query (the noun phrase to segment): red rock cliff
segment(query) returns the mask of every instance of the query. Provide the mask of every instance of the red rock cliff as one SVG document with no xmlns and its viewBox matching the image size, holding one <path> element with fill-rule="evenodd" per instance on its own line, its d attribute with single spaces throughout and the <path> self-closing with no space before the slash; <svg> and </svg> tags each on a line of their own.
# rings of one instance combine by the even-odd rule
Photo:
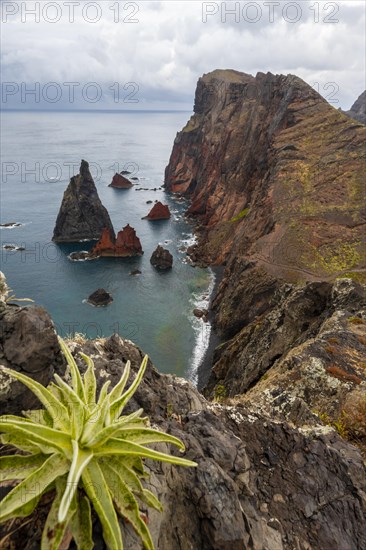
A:
<svg viewBox="0 0 366 550">
<path fill-rule="evenodd" d="M 239 72 L 218 70 L 204 76 L 198 80 L 193 116 L 176 138 L 165 178 L 165 189 L 190 197 L 192 202 L 188 213 L 200 222 L 200 240 L 193 257 L 198 261 L 227 265 L 216 303 L 218 324 L 226 334 L 232 335 L 248 321 L 266 308 L 279 279 L 291 281 L 329 279 L 350 273 L 355 277 L 365 278 L 365 231 L 366 211 L 364 199 L 365 126 L 351 120 L 330 105 L 313 89 L 298 77 L 258 73 L 256 77 Z"/>
</svg>

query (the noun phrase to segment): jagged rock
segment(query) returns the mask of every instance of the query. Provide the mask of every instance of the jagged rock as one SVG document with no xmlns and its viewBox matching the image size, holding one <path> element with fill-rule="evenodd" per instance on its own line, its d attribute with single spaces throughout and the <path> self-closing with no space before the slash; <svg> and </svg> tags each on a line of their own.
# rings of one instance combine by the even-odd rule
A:
<svg viewBox="0 0 366 550">
<path fill-rule="evenodd" d="M 170 212 L 168 205 L 164 205 L 159 201 L 155 203 L 153 207 L 150 211 L 148 215 L 141 219 L 146 219 L 152 221 L 169 219 L 171 215 Z"/>
<path fill-rule="evenodd" d="M 130 275 L 134 276 L 139 275 L 142 273 L 140 270 L 137 269 L 132 271 L 131 270 Z"/>
<path fill-rule="evenodd" d="M 100 241 L 93 247 L 90 253 L 91 257 L 107 256 L 114 257 L 126 257 L 139 256 L 143 254 L 142 248 L 140 240 L 137 236 L 135 230 L 128 224 L 120 231 L 119 231 L 116 238 L 114 238 L 114 234 L 108 229 L 104 227 Z"/>
<path fill-rule="evenodd" d="M 353 119 L 364 124 L 366 124 L 366 89 L 358 98 L 352 106 L 350 110 L 349 111 L 345 111 L 344 113 Z"/>
<path fill-rule="evenodd" d="M 111 187 L 121 189 L 129 189 L 134 186 L 133 185 L 129 180 L 122 175 L 117 173 L 116 173 L 113 178 L 111 184 L 110 182 L 109 187 Z"/>
<path fill-rule="evenodd" d="M 64 194 L 62 202 L 55 226 L 52 240 L 57 243 L 68 242 L 76 242 L 84 240 L 96 240 L 100 239 L 103 228 L 108 228 L 114 237 L 114 230 L 108 212 L 102 204 L 99 198 L 95 184 L 89 170 L 89 163 L 82 159 L 79 175 L 72 177 L 68 186 Z"/>
<path fill-rule="evenodd" d="M 158 246 L 152 255 L 150 261 L 153 266 L 159 269 L 164 270 L 172 268 L 173 262 L 173 257 L 171 253 L 166 249 L 159 245 Z"/>
<path fill-rule="evenodd" d="M 200 319 L 202 318 L 205 320 L 207 320 L 208 312 L 209 311 L 205 309 L 203 310 L 196 308 L 193 311 L 194 316 Z"/>
<path fill-rule="evenodd" d="M 182 439 L 186 446 L 186 457 L 198 462 L 198 468 L 184 468 L 152 461 L 145 461 L 150 474 L 143 484 L 162 501 L 164 509 L 162 513 L 149 509 L 149 526 L 155 546 L 158 550 L 187 549 L 228 550 L 266 549 L 276 550 L 340 548 L 344 550 L 357 550 L 365 547 L 366 537 L 364 518 L 366 507 L 365 497 L 366 485 L 364 464 L 357 449 L 339 437 L 333 429 L 317 424 L 297 428 L 240 404 L 236 407 L 209 404 L 190 383 L 175 376 L 159 374 L 149 362 L 143 382 L 125 410 L 127 414 L 142 407 L 155 426 Z M 99 392 L 106 380 L 111 380 L 111 388 L 117 382 L 127 360 L 131 360 L 132 368 L 131 382 L 143 357 L 142 352 L 129 341 L 115 335 L 107 339 L 70 346 L 81 371 L 85 372 L 86 366 L 79 354 L 80 350 L 94 358 Z M 41 530 L 21 519 L 8 528 L 13 532 L 6 543 L 29 550 L 36 547 Z M 130 526 L 121 521 L 125 550 L 137 550 L 141 545 Z M 34 516 L 37 525 L 42 526 L 49 511 L 49 502 L 43 502 Z M 100 529 L 95 521 L 94 540 L 96 549 L 105 550 Z M 158 449 L 168 452 L 168 446 L 161 444 Z"/>
<path fill-rule="evenodd" d="M 97 307 L 104 306 L 105 306 L 113 302 L 113 299 L 110 293 L 109 293 L 104 289 L 100 288 L 93 293 L 88 297 L 88 302 Z"/>
<path fill-rule="evenodd" d="M 51 319 L 46 310 L 38 306 L 20 307 L 13 305 L 3 305 L 0 311 L 0 364 L 25 374 L 44 385 L 49 384 L 55 370 L 60 374 L 63 369 L 64 362 L 60 353 L 56 333 Z M 0 370 L 0 407 L 2 414 L 18 414 L 23 410 L 27 410 L 38 406 L 38 401 L 34 396 L 25 386 L 3 374 Z"/>
<path fill-rule="evenodd" d="M 0 224 L 0 227 L 9 228 L 19 227 L 23 225 L 22 224 L 17 222 L 6 222 L 8 223 Z"/>
</svg>

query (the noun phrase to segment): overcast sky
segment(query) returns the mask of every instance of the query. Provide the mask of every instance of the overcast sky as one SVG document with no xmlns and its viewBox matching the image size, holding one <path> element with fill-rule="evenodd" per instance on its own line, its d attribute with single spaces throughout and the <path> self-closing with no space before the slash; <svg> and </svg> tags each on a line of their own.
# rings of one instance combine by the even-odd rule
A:
<svg viewBox="0 0 366 550">
<path fill-rule="evenodd" d="M 258 71 L 299 75 L 336 106 L 348 109 L 365 87 L 365 0 L 318 1 L 314 0 L 237 2 L 165 1 L 69 1 L 11 2 L 1 0 L 2 32 L 1 45 L 2 107 L 48 108 L 169 109 L 192 109 L 195 88 L 198 77 L 216 68 L 231 68 L 255 75 Z M 33 87 L 37 95 L 26 94 Z M 235 8 L 237 13 L 225 13 Z"/>
</svg>

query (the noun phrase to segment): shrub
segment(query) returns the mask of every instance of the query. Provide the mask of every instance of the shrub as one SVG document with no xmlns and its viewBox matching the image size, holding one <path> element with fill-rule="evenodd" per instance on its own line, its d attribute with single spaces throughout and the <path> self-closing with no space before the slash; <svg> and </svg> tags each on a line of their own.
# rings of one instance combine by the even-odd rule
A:
<svg viewBox="0 0 366 550">
<path fill-rule="evenodd" d="M 47 388 L 27 376 L 3 367 L 4 372 L 26 385 L 39 399 L 45 409 L 24 413 L 26 417 L 8 415 L 0 417 L 1 442 L 12 446 L 22 453 L 0 458 L 0 481 L 16 480 L 20 482 L 2 499 L 0 510 L 0 521 L 27 516 L 32 513 L 44 493 L 54 490 L 56 495 L 49 512 L 43 532 L 41 550 L 55 550 L 59 548 L 66 534 L 70 531 L 79 549 L 88 550 L 93 548 L 92 532 L 91 503 L 100 520 L 106 545 L 111 550 L 122 550 L 123 546 L 118 514 L 128 520 L 142 540 L 145 549 L 153 550 L 153 544 L 149 530 L 140 515 L 139 501 L 161 511 L 161 504 L 155 496 L 143 487 L 141 480 L 146 474 L 142 459 L 148 458 L 185 466 L 197 466 L 194 462 L 150 449 L 144 445 L 157 442 L 172 443 L 183 451 L 185 445 L 177 438 L 148 427 L 148 418 L 142 418 L 142 409 L 126 416 L 122 416 L 123 409 L 138 387 L 144 374 L 148 359 L 146 355 L 137 374 L 129 388 L 125 390 L 130 371 L 129 361 L 118 383 L 108 394 L 109 381 L 104 384 L 96 402 L 96 381 L 93 362 L 88 356 L 81 354 L 88 366 L 83 378 L 66 344 L 60 338 L 60 345 L 70 367 L 72 383 L 70 388 L 57 374 L 54 382 Z"/>
</svg>

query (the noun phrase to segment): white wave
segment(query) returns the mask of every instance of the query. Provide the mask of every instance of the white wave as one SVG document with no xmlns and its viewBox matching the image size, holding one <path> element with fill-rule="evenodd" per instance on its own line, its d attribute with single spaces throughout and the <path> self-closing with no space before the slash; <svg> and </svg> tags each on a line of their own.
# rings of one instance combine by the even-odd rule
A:
<svg viewBox="0 0 366 550">
<path fill-rule="evenodd" d="M 212 327 L 210 323 L 197 318 L 192 313 L 192 323 L 196 336 L 195 344 L 190 362 L 190 368 L 188 373 L 188 377 L 196 386 L 198 381 L 198 370 L 204 358 L 209 345 L 211 332 Z M 193 295 L 193 302 L 194 308 L 204 310 L 209 308 L 211 297 L 215 284 L 215 274 L 209 267 L 210 279 L 209 287 L 200 294 Z"/>
</svg>

